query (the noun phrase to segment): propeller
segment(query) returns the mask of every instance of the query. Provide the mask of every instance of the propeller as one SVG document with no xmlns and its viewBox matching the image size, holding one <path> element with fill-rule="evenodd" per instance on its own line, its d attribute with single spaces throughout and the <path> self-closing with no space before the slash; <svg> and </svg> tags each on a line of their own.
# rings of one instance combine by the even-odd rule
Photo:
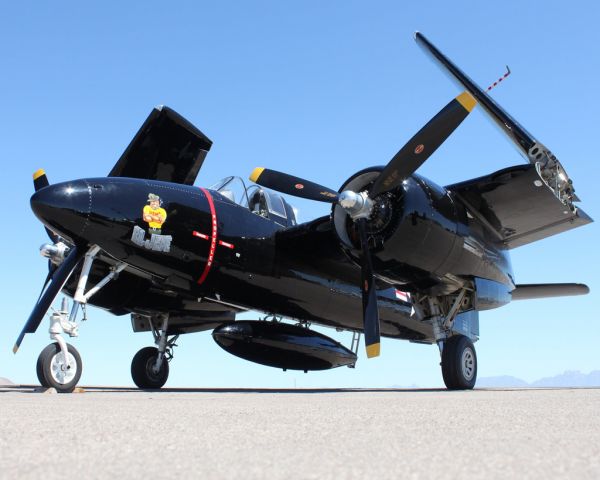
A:
<svg viewBox="0 0 600 480">
<path fill-rule="evenodd" d="M 43 169 L 38 169 L 33 175 L 34 190 L 37 191 L 48 186 L 49 182 L 45 172 Z M 56 244 L 60 241 L 60 237 L 53 232 L 48 228 L 44 227 L 48 236 L 52 242 Z"/>
<path fill-rule="evenodd" d="M 361 250 L 361 287 L 363 311 L 363 326 L 367 356 L 371 358 L 380 355 L 380 330 L 376 291 L 371 256 L 368 241 L 367 227 L 376 197 L 397 187 L 423 164 L 464 120 L 476 105 L 477 101 L 470 93 L 465 91 L 452 100 L 443 108 L 400 149 L 388 163 L 368 191 L 358 192 L 346 190 L 339 193 L 327 187 L 281 172 L 260 167 L 254 169 L 250 177 L 251 181 L 267 188 L 301 198 L 341 205 L 356 224 L 360 240 Z"/>
<path fill-rule="evenodd" d="M 76 246 L 68 246 L 62 243 L 62 238 L 46 227 L 45 229 L 53 245 L 46 244 L 41 247 L 42 255 L 49 258 L 48 267 L 49 271 L 43 284 L 40 295 L 13 348 L 13 353 L 17 352 L 26 333 L 34 333 L 40 324 L 45 314 L 50 307 L 56 296 L 63 287 L 72 272 L 83 255 L 79 252 Z M 33 175 L 34 188 L 36 192 L 48 186 L 49 182 L 43 169 L 39 169 Z"/>
<path fill-rule="evenodd" d="M 17 352 L 26 333 L 34 333 L 37 329 L 46 313 L 56 296 L 63 287 L 70 275 L 82 256 L 76 247 L 72 247 L 65 259 L 55 271 L 50 274 L 50 283 L 43 293 L 34 307 L 19 336 L 16 341 L 13 352 Z"/>
</svg>

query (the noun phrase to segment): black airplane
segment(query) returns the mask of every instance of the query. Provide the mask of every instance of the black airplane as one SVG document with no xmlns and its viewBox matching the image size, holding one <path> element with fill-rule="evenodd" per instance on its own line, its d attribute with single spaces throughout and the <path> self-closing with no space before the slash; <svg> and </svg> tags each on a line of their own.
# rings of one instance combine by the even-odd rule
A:
<svg viewBox="0 0 600 480">
<path fill-rule="evenodd" d="M 15 354 L 26 334 L 35 332 L 60 290 L 73 299 L 71 309 L 64 297 L 61 308 L 50 315 L 50 337 L 55 341 L 41 352 L 36 366 L 40 384 L 65 392 L 73 391 L 83 370 L 78 350 L 64 341 L 62 334 L 76 336 L 79 316 L 85 317 L 89 303 L 117 315 L 130 315 L 134 332 L 152 332 L 156 346 L 143 348 L 132 358 L 132 379 L 139 388 L 161 388 L 166 382 L 177 336 L 211 329 L 214 340 L 226 351 L 247 360 L 282 369 L 317 370 L 354 365 L 363 332 L 368 358 L 380 354 L 380 336 L 439 346 L 444 382 L 449 389 L 472 389 L 476 383 L 477 359 L 473 344 L 479 337 L 478 313 L 517 300 L 589 293 L 583 284 L 516 284 L 509 257 L 509 250 L 591 222 L 591 218 L 575 205 L 578 200 L 571 180 L 556 157 L 521 126 L 419 32 L 415 41 L 465 88 L 415 134 L 385 166 L 366 168 L 352 175 L 337 191 L 275 170 L 256 168 L 250 177 L 251 185 L 232 175 L 210 188 L 192 186 L 212 143 L 203 133 L 167 106 L 154 109 L 107 177 L 81 179 L 50 185 L 42 169 L 35 173 L 31 208 L 44 225 L 51 241 L 40 248 L 49 261 L 49 272 L 41 294 L 14 347 Z M 482 177 L 443 187 L 415 173 L 479 103 L 529 161 Z M 331 214 L 305 223 L 297 223 L 295 209 L 277 192 L 332 204 Z M 311 323 L 354 332 L 350 348 L 309 328 Z M 236 321 L 236 314 L 249 310 L 263 312 L 262 319 Z"/>
</svg>

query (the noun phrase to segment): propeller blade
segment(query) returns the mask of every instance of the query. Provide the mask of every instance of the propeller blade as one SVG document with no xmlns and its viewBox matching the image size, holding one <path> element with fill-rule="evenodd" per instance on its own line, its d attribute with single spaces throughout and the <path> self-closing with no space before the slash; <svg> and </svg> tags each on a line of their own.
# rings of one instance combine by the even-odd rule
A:
<svg viewBox="0 0 600 480">
<path fill-rule="evenodd" d="M 249 178 L 254 183 L 279 192 L 306 199 L 319 201 L 329 203 L 335 203 L 338 199 L 338 192 L 318 184 L 284 173 L 260 167 L 256 167 L 253 171 Z"/>
<path fill-rule="evenodd" d="M 49 182 L 45 172 L 43 169 L 38 169 L 33 175 L 34 190 L 37 191 L 48 186 Z M 53 243 L 57 243 L 61 239 L 56 234 L 46 227 L 44 227 L 48 236 L 53 242 Z"/>
<path fill-rule="evenodd" d="M 369 195 L 372 198 L 382 193 L 393 189 L 400 185 L 402 181 L 412 174 L 426 161 L 460 124 L 478 103 L 471 94 L 465 91 L 452 100 L 441 110 L 403 146 L 400 150 L 390 161 L 374 183 Z"/>
<path fill-rule="evenodd" d="M 370 253 L 368 246 L 368 241 L 366 228 L 368 223 L 365 218 L 359 218 L 356 222 L 358 228 L 362 250 L 361 281 L 361 285 L 363 309 L 363 324 L 367 357 L 370 358 L 379 356 L 380 352 L 380 330 L 377 300 L 373 271 Z"/>
<path fill-rule="evenodd" d="M 45 314 L 54 300 L 56 296 L 63 287 L 70 275 L 82 256 L 78 251 L 77 247 L 73 247 L 63 263 L 56 269 L 51 278 L 51 283 L 43 293 L 33 309 L 18 338 L 13 349 L 13 353 L 17 352 L 26 333 L 34 333 L 40 324 Z"/>
<path fill-rule="evenodd" d="M 49 182 L 46 175 L 45 171 L 42 169 L 38 169 L 33 175 L 34 188 L 36 192 L 37 191 L 49 185 Z"/>
<path fill-rule="evenodd" d="M 48 260 L 49 270 L 39 295 L 38 299 L 36 303 L 40 303 L 39 302 L 48 284 L 51 280 L 54 272 L 56 268 L 53 269 L 53 264 L 49 261 Z"/>
<path fill-rule="evenodd" d="M 520 151 L 531 163 L 535 163 L 535 157 L 530 157 L 529 152 L 538 142 L 532 134 L 528 131 L 499 105 L 478 85 L 447 57 L 439 50 L 420 32 L 415 32 L 415 39 L 417 44 L 445 70 L 453 80 L 472 94 L 481 105 L 483 109 L 502 130 L 517 147 Z"/>
</svg>

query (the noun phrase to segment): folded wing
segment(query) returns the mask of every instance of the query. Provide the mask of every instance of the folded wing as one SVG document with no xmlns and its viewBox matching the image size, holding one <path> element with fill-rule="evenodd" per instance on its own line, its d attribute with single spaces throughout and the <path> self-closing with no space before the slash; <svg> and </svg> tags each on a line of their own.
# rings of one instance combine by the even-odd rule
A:
<svg viewBox="0 0 600 480">
<path fill-rule="evenodd" d="M 513 248 L 557 234 L 592 222 L 591 218 L 582 210 L 576 207 L 570 208 L 561 201 L 543 179 L 535 165 L 527 164 L 507 168 L 486 176 L 445 187 L 452 192 L 457 200 L 464 204 L 471 215 L 478 220 L 502 243 L 508 248 Z"/>
<path fill-rule="evenodd" d="M 164 181 L 189 185 L 193 184 L 205 158 L 212 145 L 212 141 L 193 125 L 175 111 L 165 106 L 155 107 L 111 171 L 108 176 L 129 177 Z"/>
</svg>

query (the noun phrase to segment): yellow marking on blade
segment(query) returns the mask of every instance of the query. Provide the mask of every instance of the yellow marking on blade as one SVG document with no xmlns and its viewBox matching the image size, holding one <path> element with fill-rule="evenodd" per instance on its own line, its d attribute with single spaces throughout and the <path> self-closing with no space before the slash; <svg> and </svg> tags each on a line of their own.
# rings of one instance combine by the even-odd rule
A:
<svg viewBox="0 0 600 480">
<path fill-rule="evenodd" d="M 13 348 L 13 354 L 16 354 L 19 349 L 19 347 L 16 343 Z"/>
<path fill-rule="evenodd" d="M 380 355 L 380 343 L 374 343 L 376 344 L 367 345 L 366 347 L 367 357 L 370 358 L 376 357 Z"/>
<path fill-rule="evenodd" d="M 477 103 L 476 99 L 468 92 L 466 91 L 457 96 L 456 99 L 468 112 L 471 112 L 476 105 Z"/>
<path fill-rule="evenodd" d="M 254 169 L 249 178 L 251 182 L 257 183 L 257 181 L 260 176 L 265 169 L 264 167 L 258 167 Z"/>
<path fill-rule="evenodd" d="M 42 169 L 38 169 L 37 171 L 33 173 L 33 179 L 36 180 L 40 177 L 44 175 L 45 175 L 45 171 Z"/>
</svg>

